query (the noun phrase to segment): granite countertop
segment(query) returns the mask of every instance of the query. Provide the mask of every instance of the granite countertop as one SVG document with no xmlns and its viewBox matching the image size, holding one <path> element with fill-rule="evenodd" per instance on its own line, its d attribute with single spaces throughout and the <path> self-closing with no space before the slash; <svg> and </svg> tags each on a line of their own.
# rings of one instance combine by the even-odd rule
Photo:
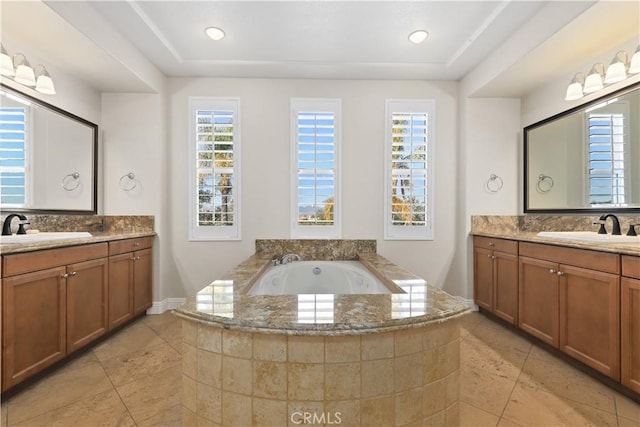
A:
<svg viewBox="0 0 640 427">
<path fill-rule="evenodd" d="M 247 295 L 246 292 L 269 264 L 274 256 L 270 253 L 258 252 L 237 266 L 223 277 L 212 282 L 173 311 L 180 317 L 208 324 L 215 324 L 224 328 L 250 332 L 273 333 L 291 335 L 320 335 L 329 336 L 352 335 L 405 329 L 455 318 L 469 312 L 468 306 L 445 292 L 429 284 L 424 280 L 374 253 L 358 254 L 360 261 L 372 267 L 375 275 L 384 280 L 390 280 L 406 293 L 355 295 L 320 294 L 269 296 Z"/>
<path fill-rule="evenodd" d="M 516 240 L 526 242 L 540 243 L 560 246 L 569 247 L 628 255 L 640 255 L 640 245 L 632 243 L 630 244 L 624 243 L 606 243 L 590 242 L 578 240 L 563 239 L 537 236 L 537 232 L 504 229 L 502 230 L 472 230 L 471 235 Z"/>
<path fill-rule="evenodd" d="M 153 236 L 157 234 L 152 231 L 144 231 L 140 232 L 92 232 L 90 237 L 77 238 L 60 240 L 53 240 L 37 242 L 13 243 L 8 244 L 2 243 L 0 237 L 0 255 L 5 255 L 51 249 L 73 246 L 112 241 L 133 238 Z"/>
</svg>

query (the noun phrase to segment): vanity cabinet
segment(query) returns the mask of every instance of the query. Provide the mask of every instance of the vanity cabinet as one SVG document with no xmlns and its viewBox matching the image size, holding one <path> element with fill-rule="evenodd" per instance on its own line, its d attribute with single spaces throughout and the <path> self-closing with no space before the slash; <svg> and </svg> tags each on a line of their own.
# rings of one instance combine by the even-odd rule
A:
<svg viewBox="0 0 640 427">
<path fill-rule="evenodd" d="M 112 329 L 138 315 L 145 312 L 152 304 L 152 253 L 153 237 L 148 237 L 114 241 L 109 243 L 109 324 Z"/>
<path fill-rule="evenodd" d="M 622 259 L 621 308 L 621 381 L 625 386 L 640 394 L 640 257 L 630 256 L 624 255 Z"/>
<path fill-rule="evenodd" d="M 620 258 L 618 254 L 526 242 L 521 242 L 519 249 L 520 260 L 519 295 L 519 327 L 573 357 L 616 380 L 620 379 Z"/>
<path fill-rule="evenodd" d="M 493 313 L 504 320 L 513 324 L 517 324 L 518 312 L 518 242 L 510 240 L 474 236 L 474 302 L 479 306 Z"/>
<path fill-rule="evenodd" d="M 86 245 L 6 255 L 2 257 L 2 391 L 6 390 L 63 358 L 70 353 L 106 332 L 107 286 L 106 260 L 108 249 L 106 242 Z"/>
</svg>

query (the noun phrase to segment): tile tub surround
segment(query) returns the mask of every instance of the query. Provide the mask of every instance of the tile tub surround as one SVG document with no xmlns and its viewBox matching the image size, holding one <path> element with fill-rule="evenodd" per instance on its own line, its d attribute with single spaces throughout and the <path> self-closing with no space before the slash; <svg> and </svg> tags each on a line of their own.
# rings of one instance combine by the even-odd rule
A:
<svg viewBox="0 0 640 427">
<path fill-rule="evenodd" d="M 217 325 L 183 320 L 183 425 L 258 426 L 291 426 L 299 424 L 305 416 L 325 421 L 312 424 L 355 426 L 458 425 L 459 372 L 460 366 L 460 321 L 458 317 L 449 321 L 387 332 L 340 336 L 309 336 L 266 334 L 225 329 Z"/>
<path fill-rule="evenodd" d="M 183 411 L 185 425 L 200 423 L 227 426 L 250 425 L 297 425 L 301 416 L 323 418 L 326 424 L 359 425 L 458 424 L 459 318 L 468 313 L 468 307 L 449 295 L 375 253 L 375 245 L 372 252 L 354 254 L 375 268 L 381 276 L 394 282 L 408 293 L 385 295 L 248 296 L 244 292 L 275 255 L 270 252 L 257 252 L 222 278 L 211 283 L 173 312 L 183 319 Z M 306 242 L 297 247 L 285 246 L 286 251 L 301 252 L 302 246 L 313 248 L 314 244 Z M 347 254 L 336 249 L 326 250 L 337 256 Z"/>
</svg>

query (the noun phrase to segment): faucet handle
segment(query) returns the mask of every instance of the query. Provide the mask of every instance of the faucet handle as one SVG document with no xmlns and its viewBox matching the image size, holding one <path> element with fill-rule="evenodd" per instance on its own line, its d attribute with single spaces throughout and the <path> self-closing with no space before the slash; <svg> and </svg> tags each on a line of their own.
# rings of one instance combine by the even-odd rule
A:
<svg viewBox="0 0 640 427">
<path fill-rule="evenodd" d="M 600 226 L 597 234 L 607 234 L 607 232 L 605 226 L 605 221 L 603 220 L 599 220 L 599 221 L 592 223 L 595 225 L 599 225 Z"/>
<path fill-rule="evenodd" d="M 635 231 L 635 226 L 640 226 L 640 224 L 630 224 L 629 227 L 629 229 L 626 234 L 628 236 L 637 236 L 636 229 Z"/>
<path fill-rule="evenodd" d="M 25 229 L 24 226 L 29 224 L 31 223 L 25 220 L 21 220 L 19 223 L 19 228 L 18 226 L 17 234 L 22 235 L 27 234 Z"/>
</svg>

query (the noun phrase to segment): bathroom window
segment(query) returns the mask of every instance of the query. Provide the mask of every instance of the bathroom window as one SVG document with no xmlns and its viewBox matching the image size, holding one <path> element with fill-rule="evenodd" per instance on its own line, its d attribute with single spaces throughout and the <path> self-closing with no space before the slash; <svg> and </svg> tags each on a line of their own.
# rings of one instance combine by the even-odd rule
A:
<svg viewBox="0 0 640 427">
<path fill-rule="evenodd" d="M 628 172 L 629 166 L 627 117 L 629 105 L 619 102 L 612 105 L 600 105 L 587 113 L 588 141 L 588 182 L 587 195 L 589 203 L 594 206 L 601 205 L 613 205 L 620 206 L 626 204 L 629 191 L 629 179 Z"/>
<path fill-rule="evenodd" d="M 292 99 L 291 108 L 291 140 L 292 152 L 291 156 L 292 170 L 292 222 L 291 233 L 293 238 L 339 238 L 341 234 L 340 221 L 340 199 L 339 170 L 341 101 L 337 99 Z"/>
<path fill-rule="evenodd" d="M 433 171 L 432 165 L 434 100 L 386 100 L 385 175 L 385 240 L 433 240 Z"/>
<path fill-rule="evenodd" d="M 26 205 L 27 193 L 27 123 L 28 114 L 26 108 L 20 107 L 0 107 L 0 204 L 4 206 L 22 207 Z"/>
<path fill-rule="evenodd" d="M 236 98 L 215 98 L 189 97 L 190 123 L 190 201 L 189 205 L 190 231 L 190 240 L 240 240 L 240 232 L 240 101 Z"/>
</svg>

